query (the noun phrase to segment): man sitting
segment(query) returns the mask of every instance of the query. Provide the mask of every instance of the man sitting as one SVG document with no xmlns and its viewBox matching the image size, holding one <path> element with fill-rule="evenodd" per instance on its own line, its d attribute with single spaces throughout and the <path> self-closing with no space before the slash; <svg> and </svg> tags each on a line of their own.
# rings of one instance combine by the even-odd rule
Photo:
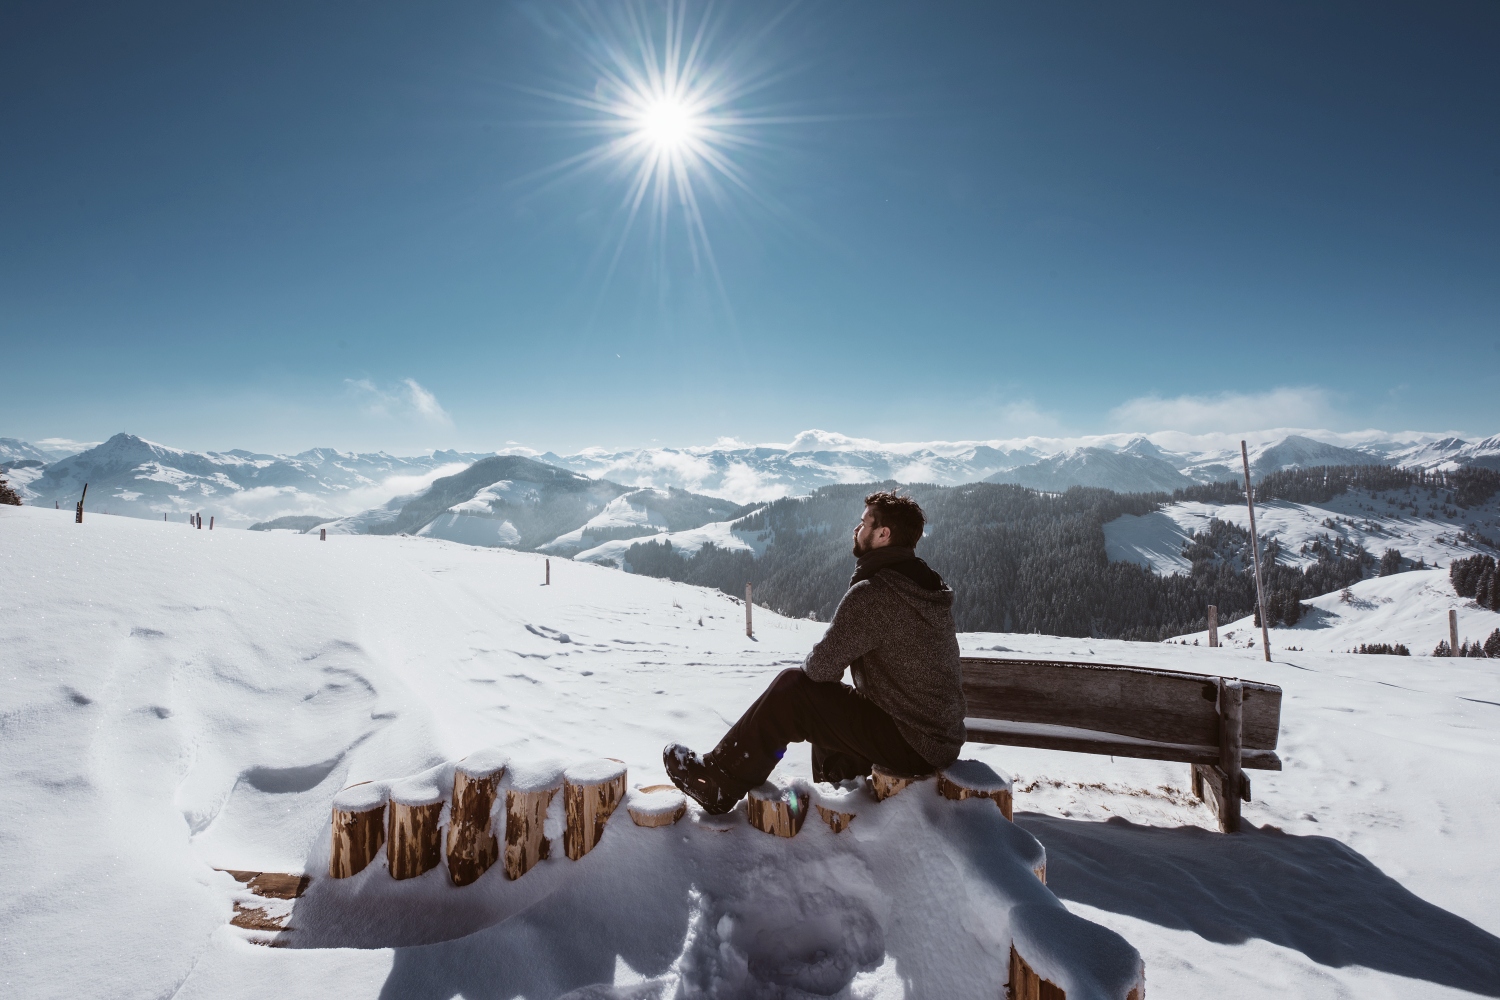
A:
<svg viewBox="0 0 1500 1000">
<path fill-rule="evenodd" d="M 879 491 L 867 497 L 865 512 L 853 535 L 857 569 L 824 637 L 811 650 L 800 669 L 784 669 L 712 750 L 701 756 L 676 743 L 666 747 L 662 758 L 671 781 L 712 815 L 726 813 L 749 791 L 765 781 L 791 742 L 811 742 L 814 780 L 834 782 L 870 773 L 872 764 L 901 775 L 923 775 L 948 766 L 957 758 L 966 736 L 959 647 L 952 612 L 954 591 L 913 552 L 924 531 L 925 515 L 912 498 Z M 845 667 L 851 668 L 854 687 L 841 683 Z"/>
</svg>

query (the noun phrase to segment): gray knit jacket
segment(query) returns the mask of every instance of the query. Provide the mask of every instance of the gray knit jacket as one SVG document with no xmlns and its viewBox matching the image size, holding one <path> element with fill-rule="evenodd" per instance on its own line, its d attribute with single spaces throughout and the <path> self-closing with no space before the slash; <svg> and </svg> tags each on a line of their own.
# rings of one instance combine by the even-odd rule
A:
<svg viewBox="0 0 1500 1000">
<path fill-rule="evenodd" d="M 854 583 L 840 602 L 828 630 L 805 659 L 802 670 L 814 681 L 841 681 L 845 667 L 850 666 L 856 689 L 892 717 L 902 737 L 937 770 L 956 761 L 966 737 L 959 645 L 952 613 L 954 593 L 945 583 L 937 590 L 926 589 L 898 571 L 882 568 L 870 578 Z"/>
</svg>

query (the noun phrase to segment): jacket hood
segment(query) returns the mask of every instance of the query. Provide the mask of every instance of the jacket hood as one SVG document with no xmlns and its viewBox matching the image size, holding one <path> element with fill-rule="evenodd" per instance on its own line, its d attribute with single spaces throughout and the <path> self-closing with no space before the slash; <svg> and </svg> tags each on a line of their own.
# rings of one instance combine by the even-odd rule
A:
<svg viewBox="0 0 1500 1000">
<path fill-rule="evenodd" d="M 938 618 L 950 618 L 955 596 L 954 591 L 945 583 L 938 589 L 934 590 L 923 587 L 901 572 L 891 569 L 881 569 L 873 579 L 894 590 L 895 594 L 931 623 L 938 624 Z"/>
</svg>

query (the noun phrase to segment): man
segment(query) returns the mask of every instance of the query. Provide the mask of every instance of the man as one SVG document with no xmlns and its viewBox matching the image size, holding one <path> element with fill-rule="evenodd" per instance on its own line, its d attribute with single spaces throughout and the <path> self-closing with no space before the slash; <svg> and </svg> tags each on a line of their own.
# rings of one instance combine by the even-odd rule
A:
<svg viewBox="0 0 1500 1000">
<path fill-rule="evenodd" d="M 959 648 L 952 614 L 953 590 L 913 552 L 925 527 L 925 514 L 912 498 L 879 491 L 866 497 L 864 514 L 854 533 L 855 573 L 824 637 L 812 649 L 801 668 L 784 670 L 711 751 L 701 756 L 676 743 L 664 749 L 664 763 L 671 781 L 713 815 L 728 812 L 746 792 L 764 782 L 791 742 L 811 742 L 815 781 L 837 781 L 869 773 L 872 764 L 902 775 L 925 775 L 954 762 L 966 737 Z M 841 683 L 845 667 L 851 667 L 854 687 Z"/>
</svg>

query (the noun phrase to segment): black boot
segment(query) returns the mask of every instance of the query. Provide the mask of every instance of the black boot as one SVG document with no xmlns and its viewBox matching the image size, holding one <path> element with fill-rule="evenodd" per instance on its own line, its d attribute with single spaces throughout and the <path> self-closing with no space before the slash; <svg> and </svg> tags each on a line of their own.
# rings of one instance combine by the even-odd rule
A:
<svg viewBox="0 0 1500 1000">
<path fill-rule="evenodd" d="M 701 759 L 698 754 L 679 744 L 670 744 L 663 750 L 663 760 L 666 771 L 673 784 L 699 804 L 711 815 L 719 815 L 729 812 L 745 793 L 726 773 Z"/>
</svg>

